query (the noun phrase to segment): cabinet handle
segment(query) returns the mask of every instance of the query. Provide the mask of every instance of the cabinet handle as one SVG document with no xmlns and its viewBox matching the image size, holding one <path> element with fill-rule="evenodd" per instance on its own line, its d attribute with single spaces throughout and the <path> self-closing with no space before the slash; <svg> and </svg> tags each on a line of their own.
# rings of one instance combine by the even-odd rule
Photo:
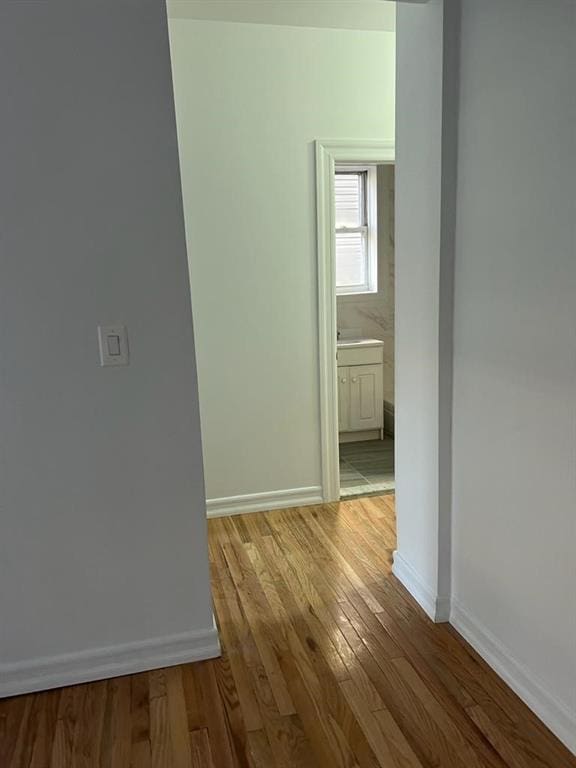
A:
<svg viewBox="0 0 576 768">
<path fill-rule="evenodd" d="M 357 377 L 353 377 L 352 380 L 353 383 L 355 383 L 359 380 L 358 379 Z"/>
<path fill-rule="evenodd" d="M 342 378 L 341 381 L 341 383 L 346 383 L 346 378 Z"/>
</svg>

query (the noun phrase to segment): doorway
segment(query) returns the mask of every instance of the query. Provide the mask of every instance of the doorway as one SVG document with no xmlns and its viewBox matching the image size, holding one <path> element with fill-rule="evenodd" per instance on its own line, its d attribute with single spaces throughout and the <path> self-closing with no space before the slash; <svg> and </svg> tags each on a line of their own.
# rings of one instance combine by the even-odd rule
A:
<svg viewBox="0 0 576 768">
<path fill-rule="evenodd" d="M 317 172 L 319 311 L 323 492 L 326 501 L 390 492 L 394 490 L 394 149 L 393 143 L 378 141 L 318 141 L 316 147 Z"/>
</svg>

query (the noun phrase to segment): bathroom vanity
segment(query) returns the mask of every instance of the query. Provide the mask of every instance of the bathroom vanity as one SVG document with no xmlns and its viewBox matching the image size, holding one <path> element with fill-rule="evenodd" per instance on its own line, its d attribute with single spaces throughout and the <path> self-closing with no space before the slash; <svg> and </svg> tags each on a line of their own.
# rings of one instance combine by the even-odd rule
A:
<svg viewBox="0 0 576 768">
<path fill-rule="evenodd" d="M 383 341 L 371 339 L 344 339 L 337 342 L 339 437 L 340 442 L 375 439 L 383 437 L 384 419 L 383 384 Z"/>
</svg>

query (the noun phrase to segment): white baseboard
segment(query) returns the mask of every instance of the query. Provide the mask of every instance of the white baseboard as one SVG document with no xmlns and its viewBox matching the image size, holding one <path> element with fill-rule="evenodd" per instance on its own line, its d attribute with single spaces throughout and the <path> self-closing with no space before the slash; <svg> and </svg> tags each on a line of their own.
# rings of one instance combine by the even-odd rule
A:
<svg viewBox="0 0 576 768">
<path fill-rule="evenodd" d="M 339 432 L 338 439 L 339 444 L 347 443 L 360 442 L 375 440 L 380 440 L 380 429 L 373 429 L 375 430 L 370 430 L 351 432 Z"/>
<path fill-rule="evenodd" d="M 115 646 L 0 665 L 0 698 L 15 695 L 131 674 L 170 666 L 213 658 L 220 655 L 220 646 L 216 626 L 205 630 L 194 631 Z"/>
<path fill-rule="evenodd" d="M 207 517 L 216 517 L 236 515 L 253 512 L 300 506 L 319 504 L 323 502 L 322 490 L 321 486 L 292 489 L 211 499 L 207 499 Z"/>
<path fill-rule="evenodd" d="M 398 551 L 395 551 L 393 557 L 393 566 L 392 570 L 394 574 L 434 622 L 439 623 L 448 622 L 450 614 L 450 602 L 449 598 L 440 597 L 426 585 L 421 577 L 407 561 L 402 556 Z"/>
<path fill-rule="evenodd" d="M 456 601 L 453 601 L 450 622 L 454 627 L 492 668 L 545 724 L 572 752 L 576 755 L 576 713 L 547 690 L 542 682 L 534 677 L 530 671 L 514 657 L 512 653 L 488 630 Z"/>
</svg>

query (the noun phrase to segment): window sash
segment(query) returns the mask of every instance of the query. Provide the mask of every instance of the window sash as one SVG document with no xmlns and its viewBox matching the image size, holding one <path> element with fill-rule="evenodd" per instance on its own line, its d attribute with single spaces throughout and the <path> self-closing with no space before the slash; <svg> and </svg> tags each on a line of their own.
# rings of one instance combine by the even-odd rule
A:
<svg viewBox="0 0 576 768">
<path fill-rule="evenodd" d="M 358 226 L 368 226 L 368 220 L 367 202 L 368 192 L 368 172 L 364 169 L 337 169 L 335 173 L 335 198 L 336 220 L 338 219 L 338 195 L 345 197 L 355 193 L 340 189 L 340 193 L 336 188 L 338 185 L 338 177 L 351 176 L 357 177 L 358 181 L 358 217 L 357 215 Z M 343 209 L 346 210 L 346 200 L 341 200 Z M 351 228 L 349 225 L 342 225 Z"/>
<path fill-rule="evenodd" d="M 335 226 L 336 282 L 336 289 L 337 295 L 377 293 L 377 222 L 376 199 L 376 165 L 366 167 L 349 167 L 345 168 L 335 167 L 335 177 L 347 174 L 359 176 L 362 180 L 359 190 L 360 195 L 358 217 L 362 223 L 358 226 Z M 346 263 L 338 270 L 338 235 L 345 235 L 362 234 L 361 255 L 362 265 L 355 264 L 360 273 L 357 280 L 352 279 L 338 284 L 338 274 L 346 271 Z M 354 270 L 354 254 L 348 253 L 349 262 L 348 271 Z M 334 194 L 334 205 L 335 221 L 337 216 L 336 188 Z"/>
<path fill-rule="evenodd" d="M 335 241 L 337 257 L 339 257 L 340 268 L 336 276 L 336 288 L 339 293 L 358 293 L 368 291 L 371 278 L 368 261 L 368 227 L 357 227 L 355 228 L 339 228 L 336 232 Z"/>
<path fill-rule="evenodd" d="M 366 225 L 355 227 L 338 227 L 335 229 L 336 233 L 367 233 L 370 228 Z"/>
</svg>

